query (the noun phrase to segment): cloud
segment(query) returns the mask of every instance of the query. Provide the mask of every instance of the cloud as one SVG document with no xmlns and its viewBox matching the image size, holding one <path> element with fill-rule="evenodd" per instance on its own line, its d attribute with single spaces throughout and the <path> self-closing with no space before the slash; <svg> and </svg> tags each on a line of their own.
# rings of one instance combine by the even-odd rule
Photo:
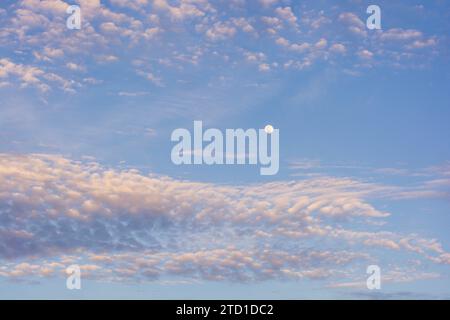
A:
<svg viewBox="0 0 450 320">
<path fill-rule="evenodd" d="M 295 27 L 299 26 L 297 24 L 297 18 L 290 7 L 279 7 L 275 9 L 276 14 L 283 20 L 288 22 L 291 26 Z"/>
<path fill-rule="evenodd" d="M 367 32 L 366 27 L 364 23 L 356 14 L 349 12 L 345 12 L 340 14 L 338 20 L 342 22 L 347 25 L 348 30 L 353 34 L 362 37 L 367 37 Z"/>
<path fill-rule="evenodd" d="M 280 1 L 278 0 L 259 0 L 260 3 L 265 7 L 269 7 L 273 5 L 278 3 Z"/>
<path fill-rule="evenodd" d="M 383 40 L 388 40 L 395 41 L 402 40 L 400 41 L 406 40 L 417 39 L 421 37 L 422 37 L 422 33 L 420 31 L 412 29 L 407 29 L 407 30 L 399 28 L 394 28 L 386 31 L 381 34 L 380 38 Z"/>
<path fill-rule="evenodd" d="M 337 53 L 344 54 L 346 51 L 346 49 L 345 45 L 338 43 L 333 44 L 330 48 L 330 51 Z"/>
<path fill-rule="evenodd" d="M 117 56 L 113 55 L 99 55 L 95 57 L 98 62 L 105 63 L 110 63 L 118 61 L 120 59 Z"/>
<path fill-rule="evenodd" d="M 151 82 L 155 85 L 160 87 L 164 86 L 163 82 L 162 82 L 161 78 L 158 77 L 151 72 L 146 72 L 138 70 L 137 73 L 139 75 L 145 78 Z"/>
<path fill-rule="evenodd" d="M 174 20 L 182 20 L 190 18 L 196 18 L 205 16 L 206 12 L 215 12 L 214 8 L 205 0 L 182 0 L 178 1 L 178 6 L 174 5 L 170 5 L 167 0 L 153 0 L 153 6 L 155 9 L 164 11 L 168 13 L 170 17 Z"/>
<path fill-rule="evenodd" d="M 178 78 L 183 78 L 187 62 L 210 73 L 217 70 L 207 65 L 219 57 L 223 57 L 222 62 L 233 66 L 252 61 L 242 59 L 242 41 L 245 41 L 245 51 L 260 52 L 270 58 L 271 63 L 265 62 L 274 72 L 282 73 L 292 69 L 303 70 L 312 66 L 319 61 L 337 68 L 341 67 L 347 73 L 357 74 L 361 68 L 389 65 L 397 67 L 417 67 L 418 63 L 432 63 L 432 59 L 424 59 L 426 48 L 433 48 L 433 58 L 442 53 L 442 35 L 428 35 L 423 30 L 394 28 L 384 31 L 368 32 L 364 22 L 353 12 L 341 12 L 338 16 L 307 6 L 300 11 L 301 16 L 294 13 L 294 8 L 279 1 L 263 1 L 256 11 L 241 1 L 236 12 L 236 4 L 229 6 L 204 0 L 141 0 L 137 1 L 117 0 L 106 2 L 87 0 L 79 0 L 82 11 L 82 30 L 76 32 L 68 31 L 65 24 L 67 1 L 46 1 L 24 0 L 9 8 L 1 17 L 4 26 L 0 32 L 0 38 L 8 52 L 4 56 L 11 60 L 18 45 L 22 48 L 21 64 L 30 66 L 29 55 L 33 60 L 34 67 L 45 72 L 60 63 L 67 66 L 75 61 L 78 66 L 89 66 L 98 62 L 112 62 L 117 60 L 123 48 L 127 48 L 127 59 L 122 59 L 123 63 L 108 67 L 119 73 L 130 67 L 129 61 L 145 60 L 152 74 L 162 74 L 170 67 Z M 49 92 L 50 83 L 41 83 L 39 92 Z M 350 37 L 339 29 L 339 25 L 357 37 Z M 78 77 L 69 71 L 75 71 L 69 67 L 65 71 L 69 77 Z M 328 28 L 331 22 L 339 22 L 335 28 Z M 99 75 L 87 74 L 86 78 L 97 78 Z M 373 54 L 371 60 L 363 49 Z M 267 71 L 267 66 L 260 62 L 261 68 Z M 275 68 L 276 64 L 285 68 Z M 58 75 L 63 78 L 68 78 L 63 74 Z M 77 85 L 72 90 L 64 89 L 72 93 Z M 197 37 L 204 34 L 203 39 Z M 346 59 L 340 59 L 345 54 Z"/>
<path fill-rule="evenodd" d="M 364 49 L 359 51 L 358 50 L 357 55 L 362 59 L 368 60 L 370 59 L 375 55 L 370 51 L 366 49 Z"/>
<path fill-rule="evenodd" d="M 282 181 L 249 185 L 220 185 L 172 179 L 166 176 L 144 175 L 135 170 L 116 170 L 104 167 L 90 160 L 74 161 L 55 155 L 17 155 L 1 154 L 0 159 L 0 261 L 12 266 L 0 269 L 0 274 L 6 277 L 26 276 L 23 266 L 16 270 L 17 264 L 26 263 L 27 272 L 50 274 L 57 273 L 61 266 L 50 272 L 48 263 L 64 264 L 63 260 L 77 261 L 82 264 L 99 266 L 90 272 L 93 277 L 115 281 L 154 279 L 166 275 L 203 280 L 248 281 L 290 278 L 325 278 L 338 276 L 354 263 L 367 262 L 369 252 L 376 248 L 414 254 L 434 263 L 448 263 L 447 254 L 437 240 L 379 230 L 353 230 L 355 221 L 369 229 L 375 228 L 364 222 L 387 218 L 391 214 L 377 209 L 366 200 L 376 195 L 396 193 L 394 188 L 343 178 L 322 177 L 296 181 Z"/>
<path fill-rule="evenodd" d="M 100 25 L 100 29 L 104 32 L 110 33 L 117 34 L 120 32 L 120 28 L 119 28 L 112 22 L 105 22 Z"/>
<path fill-rule="evenodd" d="M 270 71 L 271 68 L 270 67 L 267 63 L 264 63 L 260 64 L 258 68 L 259 70 L 260 71 L 265 72 Z"/>
<path fill-rule="evenodd" d="M 90 77 L 86 78 L 85 77 L 82 81 L 85 83 L 87 83 L 91 85 L 94 85 L 104 83 L 102 82 L 104 81 L 100 80 Z"/>
<path fill-rule="evenodd" d="M 208 29 L 205 33 L 207 38 L 214 41 L 223 40 L 233 37 L 236 33 L 237 30 L 234 26 L 227 22 L 216 22 L 212 27 Z"/>
<path fill-rule="evenodd" d="M 244 53 L 245 56 L 247 61 L 252 62 L 262 62 L 266 60 L 266 56 L 264 53 L 260 52 L 252 53 L 254 52 L 248 52 L 248 51 Z"/>
<path fill-rule="evenodd" d="M 440 278 L 439 274 L 435 272 L 423 271 L 410 267 L 396 267 L 382 274 L 382 284 L 405 283 Z M 356 288 L 363 289 L 367 288 L 365 279 L 360 279 L 362 280 L 347 282 L 337 282 L 329 285 L 330 288 Z M 376 293 L 367 293 L 367 291 L 364 295 L 369 298 L 394 299 L 400 298 L 396 294 L 392 294 L 387 293 L 384 297 L 382 292 L 379 297 Z M 403 298 L 408 298 L 408 294 L 404 294 L 399 296 Z M 360 292 L 356 292 L 355 295 L 362 295 Z"/>
<path fill-rule="evenodd" d="M 248 20 L 248 19 L 241 17 L 239 18 L 232 18 L 231 21 L 235 26 L 244 32 L 252 34 L 255 34 L 256 32 L 255 28 L 254 28 Z"/>
<path fill-rule="evenodd" d="M 59 84 L 62 89 L 68 92 L 72 92 L 74 91 L 72 82 L 63 78 L 60 76 L 50 72 L 46 72 L 38 67 L 28 65 L 18 64 L 6 58 L 2 58 L 0 61 L 0 79 L 3 78 L 7 79 L 14 78 L 19 82 L 22 88 L 29 87 L 34 87 L 38 89 L 42 92 L 48 92 L 51 88 L 51 84 Z"/>
<path fill-rule="evenodd" d="M 147 0 L 110 0 L 110 2 L 114 5 L 121 7 L 130 8 L 134 10 L 139 11 L 146 7 L 149 3 L 149 1 Z"/>
<path fill-rule="evenodd" d="M 69 4 L 63 1 L 59 0 L 22 0 L 21 5 L 30 9 L 36 10 L 38 11 L 51 13 L 55 15 L 65 15 L 66 11 L 66 10 L 69 6 Z"/>
<path fill-rule="evenodd" d="M 150 93 L 145 91 L 135 92 L 131 92 L 121 91 L 117 94 L 120 96 L 129 97 L 134 97 L 147 95 Z"/>
<path fill-rule="evenodd" d="M 66 65 L 67 68 L 73 71 L 79 71 L 83 72 L 87 70 L 86 69 L 85 67 L 72 62 L 68 62 Z"/>
<path fill-rule="evenodd" d="M 411 44 L 406 47 L 409 49 L 419 49 L 431 47 L 435 47 L 438 43 L 438 41 L 434 38 L 428 38 L 430 39 L 422 40 L 416 40 Z"/>
</svg>

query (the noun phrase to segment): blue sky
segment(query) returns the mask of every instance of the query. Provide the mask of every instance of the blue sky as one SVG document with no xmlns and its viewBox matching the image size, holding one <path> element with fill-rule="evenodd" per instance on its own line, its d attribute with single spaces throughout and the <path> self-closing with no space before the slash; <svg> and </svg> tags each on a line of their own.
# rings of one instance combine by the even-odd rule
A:
<svg viewBox="0 0 450 320">
<path fill-rule="evenodd" d="M 111 0 L 49 1 L 1 1 L 0 12 L 0 298 L 448 298 L 450 254 L 449 222 L 450 152 L 447 138 L 450 134 L 449 48 L 450 4 L 444 1 L 369 1 L 207 0 Z M 205 128 L 264 128 L 268 123 L 280 130 L 280 170 L 275 176 L 260 176 L 258 166 L 175 166 L 170 159 L 172 131 L 178 128 L 192 129 L 194 120 L 202 120 Z M 83 289 L 78 292 L 65 289 L 65 269 L 71 264 L 81 265 Z M 382 274 L 382 289 L 375 292 L 366 289 L 366 266 L 379 264 Z M 82 21 L 81 30 L 68 30 L 66 8 L 74 3 L 81 6 Z M 382 30 L 368 30 L 366 7 L 371 4 L 380 6 Z"/>
</svg>

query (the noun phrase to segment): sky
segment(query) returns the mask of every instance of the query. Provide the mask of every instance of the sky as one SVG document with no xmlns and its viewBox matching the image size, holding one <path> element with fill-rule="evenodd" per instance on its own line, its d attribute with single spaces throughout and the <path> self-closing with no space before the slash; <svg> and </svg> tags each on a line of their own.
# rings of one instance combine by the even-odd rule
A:
<svg viewBox="0 0 450 320">
<path fill-rule="evenodd" d="M 450 125 L 450 71 L 449 60 L 450 2 L 441 0 L 417 1 L 173 0 L 30 0 L 2 1 L 0 10 L 0 299 L 450 299 Z M 171 133 L 180 127 L 193 131 L 194 121 L 202 121 L 204 129 L 262 129 L 268 124 L 279 130 L 280 166 L 277 175 L 261 176 L 258 165 L 175 165 L 171 159 Z M 66 289 L 66 267 L 80 265 L 82 290 Z M 374 4 L 381 8 L 381 30 L 367 28 L 367 6 Z M 368 265 L 381 267 L 381 289 L 369 290 L 366 284 Z M 70 4 L 81 7 L 81 29 L 69 29 L 66 24 Z"/>
</svg>

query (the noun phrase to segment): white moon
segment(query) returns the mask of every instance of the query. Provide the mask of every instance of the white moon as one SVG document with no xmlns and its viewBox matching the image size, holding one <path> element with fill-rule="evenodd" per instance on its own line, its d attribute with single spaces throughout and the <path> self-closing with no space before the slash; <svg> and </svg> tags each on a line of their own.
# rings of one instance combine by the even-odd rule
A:
<svg viewBox="0 0 450 320">
<path fill-rule="evenodd" d="M 270 134 L 272 133 L 274 129 L 272 125 L 266 125 L 264 129 L 266 133 Z"/>
</svg>

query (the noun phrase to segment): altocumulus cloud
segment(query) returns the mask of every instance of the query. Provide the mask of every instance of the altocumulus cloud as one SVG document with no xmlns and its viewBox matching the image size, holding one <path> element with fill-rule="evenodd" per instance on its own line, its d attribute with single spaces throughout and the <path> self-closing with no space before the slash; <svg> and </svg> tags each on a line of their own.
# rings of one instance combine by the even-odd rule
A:
<svg viewBox="0 0 450 320">
<path fill-rule="evenodd" d="M 0 57 L 0 71 L 1 87 L 17 83 L 23 88 L 37 88 L 41 94 L 49 94 L 54 91 L 75 93 L 87 88 L 84 78 L 93 78 L 97 84 L 109 79 L 95 79 L 102 73 L 96 72 L 99 63 L 120 73 L 122 64 L 157 87 L 169 82 L 167 76 L 171 71 L 177 76 L 177 80 L 189 80 L 192 73 L 190 67 L 211 73 L 210 63 L 238 69 L 247 65 L 266 74 L 284 74 L 290 70 L 296 72 L 323 63 L 334 66 L 353 74 L 380 66 L 393 66 L 397 68 L 411 68 L 424 67 L 440 56 L 445 56 L 446 34 L 413 29 L 404 29 L 394 23 L 390 29 L 368 32 L 365 25 L 366 9 L 354 4 L 349 7 L 344 4 L 334 5 L 326 9 L 313 3 L 288 6 L 276 1 L 262 1 L 263 5 L 254 7 L 251 1 L 234 1 L 144 0 L 134 1 L 124 0 L 102 1 L 80 0 L 72 1 L 52 0 L 22 0 L 13 2 L 0 12 L 0 40 L 5 50 Z M 66 27 L 66 8 L 72 4 L 80 5 L 82 12 L 82 28 L 77 32 L 70 32 Z M 385 4 L 382 10 L 395 16 L 410 10 L 410 4 L 402 4 L 393 8 Z M 257 64 L 240 53 L 247 51 L 264 55 L 266 61 Z M 447 4 L 441 4 L 440 12 L 448 11 Z M 64 69 L 54 67 L 61 64 L 72 66 Z M 426 52 L 433 52 L 433 59 L 428 59 Z M 247 43 L 243 48 L 239 41 L 243 40 Z M 424 8 L 423 16 L 430 13 Z"/>
<path fill-rule="evenodd" d="M 422 238 L 415 234 L 400 234 L 380 229 L 384 220 L 389 219 L 390 213 L 379 210 L 368 202 L 374 198 L 391 198 L 417 191 L 344 178 L 320 177 L 295 181 L 284 181 L 247 185 L 222 185 L 179 180 L 164 176 L 142 174 L 134 170 L 121 171 L 104 167 L 97 163 L 73 161 L 57 155 L 22 155 L 0 154 L 0 276 L 13 279 L 59 276 L 70 263 L 80 263 L 85 276 L 106 281 L 152 281 L 164 277 L 180 278 L 190 281 L 212 280 L 221 281 L 260 281 L 270 279 L 324 279 L 332 282 L 334 277 L 351 276 L 352 266 L 376 260 L 378 250 L 386 250 L 436 264 L 448 264 L 448 255 L 438 240 Z"/>
</svg>

